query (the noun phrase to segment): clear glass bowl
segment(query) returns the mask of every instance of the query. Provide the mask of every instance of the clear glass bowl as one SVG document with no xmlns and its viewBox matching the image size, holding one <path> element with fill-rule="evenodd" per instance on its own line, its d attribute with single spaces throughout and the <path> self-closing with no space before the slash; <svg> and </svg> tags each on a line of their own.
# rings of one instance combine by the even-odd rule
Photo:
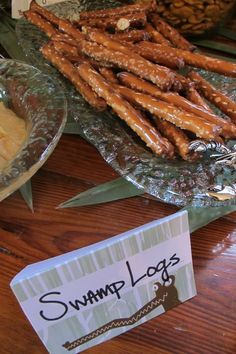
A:
<svg viewBox="0 0 236 354">
<path fill-rule="evenodd" d="M 231 205 L 236 203 L 236 198 L 225 201 L 216 200 L 208 195 L 209 190 L 212 186 L 221 185 L 227 186 L 236 185 L 236 170 L 228 167 L 223 168 L 210 159 L 209 155 L 195 163 L 188 163 L 181 160 L 167 161 L 156 156 L 148 149 L 144 145 L 122 121 L 109 110 L 101 113 L 95 112 L 84 100 L 75 89 L 71 83 L 67 80 L 52 66 L 44 59 L 39 50 L 42 45 L 49 40 L 44 33 L 24 19 L 20 19 L 17 26 L 17 33 L 19 41 L 29 61 L 35 65 L 50 76 L 58 79 L 63 86 L 68 102 L 68 119 L 76 119 L 87 139 L 96 147 L 104 159 L 122 176 L 138 187 L 143 188 L 148 193 L 165 202 L 181 206 L 187 205 L 200 206 L 216 206 Z M 95 2 L 91 0 L 71 0 L 50 6 L 49 9 L 59 16 L 71 19 L 75 18 L 81 11 L 99 8 L 114 7 L 120 5 L 120 2 L 109 0 L 100 0 Z M 233 99 L 236 100 L 236 79 L 229 78 L 201 70 L 201 74 L 223 92 Z M 227 145 L 232 146 L 236 141 L 229 141 Z"/>
<path fill-rule="evenodd" d="M 9 162 L 5 168 L 0 171 L 0 202 L 23 185 L 40 168 L 50 155 L 58 142 L 63 131 L 67 116 L 67 102 L 63 91 L 57 81 L 44 74 L 36 68 L 24 63 L 12 60 L 0 59 L 0 101 L 2 101 L 21 117 L 26 120 L 26 125 L 28 134 L 25 142 L 13 160 Z"/>
</svg>

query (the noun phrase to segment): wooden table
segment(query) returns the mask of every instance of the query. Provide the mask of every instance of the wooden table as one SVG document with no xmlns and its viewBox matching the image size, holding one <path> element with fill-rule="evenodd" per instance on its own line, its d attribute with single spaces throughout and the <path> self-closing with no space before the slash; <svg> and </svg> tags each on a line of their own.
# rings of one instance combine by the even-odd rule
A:
<svg viewBox="0 0 236 354">
<path fill-rule="evenodd" d="M 117 177 L 113 170 L 105 163 L 94 148 L 77 136 L 64 135 L 52 156 L 39 172 L 32 178 L 35 210 L 33 215 L 26 206 L 19 193 L 14 194 L 0 204 L 0 302 L 1 306 L 0 319 L 0 332 L 1 354 L 42 354 L 47 352 L 21 310 L 9 286 L 11 279 L 28 264 L 43 260 L 105 239 L 153 220 L 169 215 L 177 210 L 177 208 L 142 196 L 101 205 L 72 209 L 56 210 L 57 205 L 77 193 Z M 194 233 L 191 238 L 194 267 L 198 294 L 195 298 L 144 324 L 135 329 L 87 351 L 92 354 L 99 354 L 103 352 L 108 354 L 195 353 L 236 353 L 236 213 L 216 221 Z"/>
</svg>

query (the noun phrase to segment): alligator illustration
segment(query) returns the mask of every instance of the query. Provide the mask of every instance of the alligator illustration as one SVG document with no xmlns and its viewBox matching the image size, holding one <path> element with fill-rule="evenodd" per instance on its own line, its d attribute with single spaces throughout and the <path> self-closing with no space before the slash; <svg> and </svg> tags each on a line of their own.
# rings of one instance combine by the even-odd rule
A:
<svg viewBox="0 0 236 354">
<path fill-rule="evenodd" d="M 163 285 L 159 282 L 154 283 L 153 289 L 155 292 L 155 297 L 130 317 L 126 318 L 115 319 L 109 322 L 101 327 L 82 337 L 72 342 L 66 342 L 63 347 L 70 351 L 83 344 L 103 334 L 112 329 L 132 325 L 148 314 L 156 308 L 161 305 L 164 307 L 165 311 L 167 311 L 173 307 L 182 303 L 178 298 L 178 292 L 175 286 L 175 276 L 171 275 L 168 281 L 164 282 Z"/>
</svg>

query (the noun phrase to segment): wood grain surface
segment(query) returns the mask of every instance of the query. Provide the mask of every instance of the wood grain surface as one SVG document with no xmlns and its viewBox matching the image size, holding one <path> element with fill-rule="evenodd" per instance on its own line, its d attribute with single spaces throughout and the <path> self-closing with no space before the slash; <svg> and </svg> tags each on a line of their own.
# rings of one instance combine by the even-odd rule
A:
<svg viewBox="0 0 236 354">
<path fill-rule="evenodd" d="M 1 354 L 44 354 L 46 350 L 22 312 L 9 286 L 11 279 L 27 265 L 100 241 L 153 220 L 169 215 L 177 210 L 177 208 L 142 196 L 101 205 L 61 210 L 56 209 L 57 205 L 79 192 L 117 177 L 113 170 L 105 163 L 93 147 L 77 136 L 64 135 L 52 156 L 39 172 L 32 178 L 35 210 L 34 215 L 30 212 L 18 192 L 8 198 L 0 204 L 0 270 L 1 274 L 0 289 L 0 332 Z M 191 238 L 194 266 L 198 295 L 180 306 L 120 336 L 86 351 L 91 354 L 110 353 L 116 354 L 179 353 L 236 353 L 236 347 L 236 230 L 236 214 L 232 214 L 226 218 L 222 218 L 194 233 Z"/>
</svg>

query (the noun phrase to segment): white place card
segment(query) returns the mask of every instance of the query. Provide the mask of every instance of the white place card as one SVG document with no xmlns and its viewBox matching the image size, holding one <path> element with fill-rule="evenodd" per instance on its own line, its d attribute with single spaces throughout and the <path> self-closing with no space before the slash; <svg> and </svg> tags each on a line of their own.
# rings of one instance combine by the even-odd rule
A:
<svg viewBox="0 0 236 354">
<path fill-rule="evenodd" d="M 12 280 L 11 287 L 22 308 L 35 330 L 50 353 L 54 354 L 77 353 L 121 334 L 182 303 L 196 295 L 196 290 L 193 272 L 187 211 L 182 211 L 168 217 L 147 224 L 99 243 L 41 262 L 28 266 Z"/>
<path fill-rule="evenodd" d="M 29 9 L 30 4 L 31 0 L 12 0 L 12 18 L 18 19 L 18 18 L 22 17 L 23 10 L 24 11 L 25 11 Z M 61 2 L 66 0 L 37 0 L 37 3 L 42 6 L 45 6 Z"/>
</svg>

